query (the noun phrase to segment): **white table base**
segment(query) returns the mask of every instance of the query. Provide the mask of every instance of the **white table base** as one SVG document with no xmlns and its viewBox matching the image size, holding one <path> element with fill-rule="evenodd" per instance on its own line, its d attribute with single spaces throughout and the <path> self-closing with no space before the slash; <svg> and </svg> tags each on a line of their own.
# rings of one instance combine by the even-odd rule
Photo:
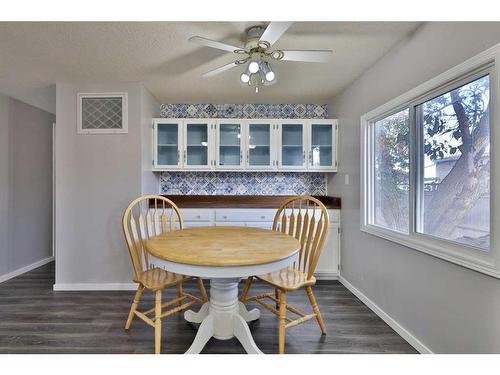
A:
<svg viewBox="0 0 500 375">
<path fill-rule="evenodd" d="M 238 300 L 238 288 L 239 278 L 213 278 L 210 283 L 210 301 L 204 304 L 197 313 L 190 310 L 183 313 L 186 320 L 193 323 L 201 323 L 196 336 L 192 344 L 185 354 L 195 354 L 200 353 L 211 337 L 221 340 L 226 340 L 236 337 L 240 342 L 248 354 L 263 354 L 256 345 L 249 329 L 247 322 L 255 320 L 260 317 L 260 311 L 257 309 L 247 310 L 244 304 Z"/>
</svg>

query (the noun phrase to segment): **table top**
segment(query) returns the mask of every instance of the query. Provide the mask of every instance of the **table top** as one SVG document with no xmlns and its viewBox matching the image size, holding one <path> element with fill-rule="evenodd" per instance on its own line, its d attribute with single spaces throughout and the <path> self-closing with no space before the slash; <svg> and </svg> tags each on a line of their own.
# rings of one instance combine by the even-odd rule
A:
<svg viewBox="0 0 500 375">
<path fill-rule="evenodd" d="M 274 231 L 259 228 L 226 226 L 216 227 L 193 227 L 166 233 L 152 238 L 146 242 L 146 247 L 153 256 L 172 262 L 200 266 L 242 266 L 257 265 L 275 262 L 288 258 L 297 253 L 300 247 L 299 241 L 292 236 Z"/>
</svg>

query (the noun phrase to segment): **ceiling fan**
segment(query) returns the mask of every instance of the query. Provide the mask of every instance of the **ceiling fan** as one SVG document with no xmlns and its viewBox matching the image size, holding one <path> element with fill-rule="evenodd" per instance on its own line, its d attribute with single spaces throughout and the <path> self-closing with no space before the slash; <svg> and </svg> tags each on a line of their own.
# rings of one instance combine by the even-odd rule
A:
<svg viewBox="0 0 500 375">
<path fill-rule="evenodd" d="M 227 64 L 203 74 L 203 77 L 211 77 L 241 65 L 247 64 L 246 70 L 240 75 L 240 83 L 250 86 L 255 86 L 255 91 L 258 92 L 261 85 L 270 85 L 276 83 L 276 75 L 271 66 L 270 62 L 279 61 L 311 62 L 322 63 L 328 62 L 332 54 L 332 50 L 280 50 L 271 48 L 293 23 L 291 22 L 271 22 L 267 27 L 259 26 L 253 26 L 246 30 L 247 39 L 243 48 L 216 41 L 199 36 L 189 37 L 189 41 L 205 46 L 231 52 L 237 55 L 237 60 L 231 63 Z"/>
</svg>

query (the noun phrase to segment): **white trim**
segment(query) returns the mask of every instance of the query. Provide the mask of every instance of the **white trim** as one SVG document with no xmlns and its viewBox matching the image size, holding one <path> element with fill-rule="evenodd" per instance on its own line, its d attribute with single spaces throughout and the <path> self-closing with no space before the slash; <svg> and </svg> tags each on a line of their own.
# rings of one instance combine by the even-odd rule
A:
<svg viewBox="0 0 500 375">
<path fill-rule="evenodd" d="M 360 148 L 361 152 L 360 165 L 361 188 L 360 193 L 360 230 L 457 264 L 494 277 L 500 278 L 500 240 L 497 240 L 496 230 L 500 224 L 498 217 L 500 213 L 500 174 L 497 170 L 500 162 L 500 156 L 496 155 L 496 150 L 495 146 L 500 144 L 500 132 L 493 125 L 500 122 L 499 114 L 500 104 L 499 98 L 500 88 L 500 43 L 493 47 L 473 57 L 381 106 L 360 117 Z M 486 251 L 421 234 L 414 231 L 411 225 L 409 234 L 400 233 L 370 224 L 369 218 L 372 214 L 370 204 L 372 173 L 373 168 L 369 167 L 373 162 L 371 145 L 370 128 L 369 124 L 375 120 L 405 108 L 410 108 L 450 85 L 456 85 L 466 77 L 470 77 L 485 69 L 489 69 L 490 79 L 490 141 L 491 147 L 490 188 L 491 194 L 490 203 L 491 207 L 490 214 L 490 250 Z M 415 164 L 409 168 L 412 180 L 415 175 Z M 410 210 L 415 202 L 411 201 Z M 414 186 L 414 180 L 409 184 Z M 411 219 L 414 214 L 410 212 Z"/>
<path fill-rule="evenodd" d="M 0 283 L 25 273 L 42 266 L 53 261 L 54 260 L 54 256 L 50 256 L 26 266 L 20 268 L 3 275 L 0 275 Z"/>
<path fill-rule="evenodd" d="M 99 93 L 77 93 L 77 134 L 83 135 L 112 134 L 123 134 L 128 133 L 128 92 L 103 92 Z M 82 129 L 82 100 L 85 98 L 100 98 L 98 97 L 117 98 L 122 98 L 122 128 L 118 129 Z"/>
<path fill-rule="evenodd" d="M 106 291 L 137 290 L 138 284 L 134 283 L 61 283 L 53 285 L 53 290 L 56 291 Z"/>
<path fill-rule="evenodd" d="M 433 354 L 430 348 L 429 348 L 424 344 L 420 341 L 410 332 L 388 314 L 379 307 L 376 303 L 371 300 L 364 294 L 355 287 L 342 276 L 340 276 L 339 281 L 368 307 L 402 337 L 406 341 L 412 346 L 420 353 L 425 354 Z"/>
<path fill-rule="evenodd" d="M 339 280 L 339 274 L 336 272 L 320 271 L 316 271 L 314 274 L 316 280 Z"/>
</svg>

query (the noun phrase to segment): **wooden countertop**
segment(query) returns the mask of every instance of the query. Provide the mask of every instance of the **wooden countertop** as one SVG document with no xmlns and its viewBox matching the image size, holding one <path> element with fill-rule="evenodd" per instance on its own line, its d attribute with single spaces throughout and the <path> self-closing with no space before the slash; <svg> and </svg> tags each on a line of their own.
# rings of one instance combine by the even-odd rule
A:
<svg viewBox="0 0 500 375">
<path fill-rule="evenodd" d="M 265 195 L 184 195 L 162 195 L 171 200 L 180 208 L 278 208 L 288 199 L 292 197 L 288 195 L 273 196 Z M 329 209 L 341 209 L 341 199 L 337 197 L 323 196 L 313 196 L 324 204 Z"/>
</svg>

